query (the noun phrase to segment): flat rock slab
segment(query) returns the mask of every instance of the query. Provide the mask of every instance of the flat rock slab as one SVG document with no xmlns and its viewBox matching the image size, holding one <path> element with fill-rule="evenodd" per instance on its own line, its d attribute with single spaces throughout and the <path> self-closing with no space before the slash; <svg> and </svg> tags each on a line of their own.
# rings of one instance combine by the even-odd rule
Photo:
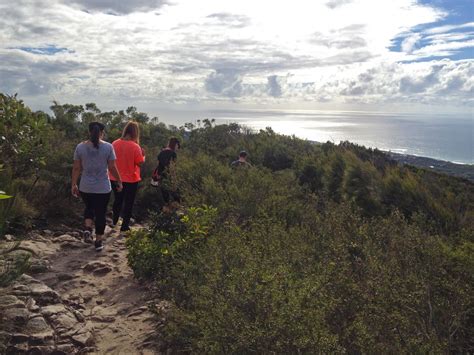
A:
<svg viewBox="0 0 474 355">
<path fill-rule="evenodd" d="M 0 289 L 0 311 L 7 328 L 3 330 L 6 341 L 6 354 L 71 354 L 84 353 L 84 349 L 94 345 L 93 328 L 91 323 L 87 322 L 82 314 L 63 303 L 58 293 L 40 281 L 24 274 L 12 285 L 6 289 Z"/>
<path fill-rule="evenodd" d="M 105 262 L 99 261 L 94 261 L 87 263 L 83 268 L 84 272 L 93 273 L 94 275 L 98 275 L 98 276 L 107 274 L 113 270 L 113 266 L 110 264 Z"/>
</svg>

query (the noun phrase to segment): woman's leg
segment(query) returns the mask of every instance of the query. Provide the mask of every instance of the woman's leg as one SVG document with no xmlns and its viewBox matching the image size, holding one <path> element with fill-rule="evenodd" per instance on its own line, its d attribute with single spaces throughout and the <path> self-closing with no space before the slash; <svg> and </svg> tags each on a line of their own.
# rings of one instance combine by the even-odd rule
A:
<svg viewBox="0 0 474 355">
<path fill-rule="evenodd" d="M 138 182 L 134 183 L 123 183 L 124 206 L 123 209 L 123 220 L 121 228 L 121 231 L 126 231 L 130 229 L 129 227 L 130 219 L 131 219 L 133 206 L 137 191 L 138 186 Z"/>
<path fill-rule="evenodd" d="M 107 207 L 110 197 L 110 192 L 105 194 L 94 194 L 95 199 L 94 204 L 95 219 L 96 241 L 101 241 L 105 230 L 106 220 L 106 215 Z"/>
<path fill-rule="evenodd" d="M 84 221 L 85 229 L 83 237 L 86 242 L 89 242 L 91 239 L 93 227 L 93 221 L 95 216 L 94 213 L 94 201 L 93 196 L 90 195 L 92 194 L 83 193 L 85 192 L 80 192 L 81 197 L 83 200 L 85 205 L 84 214 Z"/>
<path fill-rule="evenodd" d="M 113 225 L 116 225 L 120 216 L 122 210 L 124 198 L 124 189 L 120 192 L 117 191 L 117 184 L 116 182 L 111 180 L 111 184 L 113 191 L 114 195 L 113 212 Z"/>
</svg>

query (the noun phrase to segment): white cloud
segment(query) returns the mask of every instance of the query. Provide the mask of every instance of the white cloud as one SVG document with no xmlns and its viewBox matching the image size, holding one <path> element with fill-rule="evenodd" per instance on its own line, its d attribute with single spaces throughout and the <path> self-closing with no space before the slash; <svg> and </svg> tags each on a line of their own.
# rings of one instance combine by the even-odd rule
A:
<svg viewBox="0 0 474 355">
<path fill-rule="evenodd" d="M 427 34 L 437 34 L 449 32 L 455 30 L 457 30 L 467 28 L 474 28 L 474 22 L 470 22 L 468 23 L 457 25 L 447 25 L 435 27 L 424 31 Z"/>
<path fill-rule="evenodd" d="M 410 54 L 412 53 L 415 48 L 416 48 L 417 44 L 421 38 L 421 34 L 415 33 L 405 38 L 401 44 L 401 48 L 403 52 Z"/>
<path fill-rule="evenodd" d="M 170 2 L 137 0 L 127 2 L 80 0 L 69 2 L 61 0 L 19 0 L 14 4 L 6 0 L 0 1 L 0 91 L 16 92 L 29 97 L 53 97 L 76 102 L 103 101 L 120 104 L 126 100 L 139 100 L 164 104 L 186 104 L 238 102 L 249 105 L 281 103 L 296 105 L 301 102 L 331 102 L 336 105 L 348 101 L 381 103 L 398 100 L 404 102 L 425 93 L 424 102 L 438 102 L 438 95 L 465 103 L 467 94 L 473 87 L 465 62 L 450 62 L 433 75 L 437 80 L 427 80 L 437 61 L 417 64 L 401 62 L 438 55 L 449 55 L 472 45 L 472 34 L 456 32 L 473 24 L 437 28 L 417 33 L 413 31 L 421 25 L 435 22 L 446 14 L 435 8 L 409 0 L 334 0 L 323 2 L 304 0 L 285 2 L 244 0 L 236 1 L 204 0 L 195 2 L 180 0 Z M 394 53 L 389 50 L 393 40 L 402 33 L 405 37 L 401 44 L 402 53 Z M 47 56 L 42 49 L 49 46 L 66 49 Z"/>
</svg>

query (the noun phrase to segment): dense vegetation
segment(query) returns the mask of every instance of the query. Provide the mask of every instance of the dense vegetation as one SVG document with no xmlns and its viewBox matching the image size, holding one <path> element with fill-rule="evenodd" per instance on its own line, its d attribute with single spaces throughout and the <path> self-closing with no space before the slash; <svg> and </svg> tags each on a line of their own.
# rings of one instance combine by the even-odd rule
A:
<svg viewBox="0 0 474 355">
<path fill-rule="evenodd" d="M 117 112 L 101 112 L 93 103 L 82 106 L 53 104 L 51 116 L 32 112 L 15 98 L 1 95 L 0 160 L 4 167 L 0 181 L 0 189 L 15 197 L 7 204 L 2 204 L 2 230 L 26 228 L 43 220 L 74 213 L 69 194 L 69 179 L 74 145 L 85 137 L 85 125 L 93 119 L 106 123 L 109 141 L 116 138 L 127 119 L 141 122 L 142 138 L 149 158 L 155 156 L 171 134 L 185 138 L 182 151 L 178 153 L 178 183 L 184 202 L 182 210 L 173 214 L 161 214 L 156 211 L 155 190 L 144 183 L 138 199 L 137 215 L 143 218 L 149 214 L 149 227 L 132 233 L 128 238 L 129 262 L 137 278 L 156 283 L 157 298 L 169 301 L 170 306 L 157 309 L 158 319 L 167 318 L 157 324 L 157 334 L 166 346 L 180 351 L 205 353 L 390 352 L 473 352 L 474 342 L 470 333 L 474 323 L 474 300 L 472 294 L 474 271 L 474 188 L 471 182 L 412 167 L 399 166 L 380 151 L 367 149 L 350 143 L 316 145 L 296 138 L 277 135 L 270 129 L 254 132 L 234 124 L 217 126 L 207 119 L 197 126 L 167 127 L 133 108 Z M 228 165 L 241 148 L 249 151 L 253 169 L 233 169 Z M 149 176 L 155 162 L 149 159 L 142 174 Z"/>
</svg>

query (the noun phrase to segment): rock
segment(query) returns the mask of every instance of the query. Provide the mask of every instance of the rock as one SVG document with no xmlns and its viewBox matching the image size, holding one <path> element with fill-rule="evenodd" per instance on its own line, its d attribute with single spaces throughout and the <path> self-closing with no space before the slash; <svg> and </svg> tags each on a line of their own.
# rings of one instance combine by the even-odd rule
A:
<svg viewBox="0 0 474 355">
<path fill-rule="evenodd" d="M 56 237 L 51 240 L 55 243 L 73 242 L 77 242 L 77 239 L 72 236 L 68 234 L 63 234 L 61 235 Z"/>
<path fill-rule="evenodd" d="M 49 346 L 34 346 L 36 347 L 31 347 L 26 354 L 31 355 L 39 355 L 50 354 L 54 349 L 53 347 Z"/>
<path fill-rule="evenodd" d="M 57 345 L 56 349 L 50 354 L 53 355 L 65 355 L 74 353 L 76 349 L 75 348 L 73 345 L 69 344 L 63 344 L 61 345 Z"/>
<path fill-rule="evenodd" d="M 32 345 L 53 345 L 54 343 L 54 334 L 53 330 L 52 330 L 41 333 L 39 333 L 31 334 L 29 338 L 29 344 Z"/>
<path fill-rule="evenodd" d="M 11 355 L 26 354 L 28 350 L 28 344 L 26 343 L 20 343 L 22 344 L 12 345 L 8 346 L 5 352 L 6 355 Z"/>
<path fill-rule="evenodd" d="M 2 295 L 4 296 L 0 296 L 0 309 L 19 308 L 25 308 L 25 304 L 15 296 L 13 295 Z"/>
<path fill-rule="evenodd" d="M 25 295 L 29 295 L 30 293 L 31 292 L 29 287 L 25 285 L 21 284 L 17 284 L 13 286 L 13 292 L 12 290 L 13 295 L 23 296 Z"/>
<path fill-rule="evenodd" d="M 132 317 L 138 315 L 142 313 L 146 310 L 146 306 L 144 310 L 143 307 L 141 307 L 133 311 L 129 314 L 128 313 L 127 317 Z"/>
<path fill-rule="evenodd" d="M 29 336 L 25 334 L 19 333 L 15 333 L 11 335 L 10 340 L 10 344 L 14 345 L 28 342 Z"/>
<path fill-rule="evenodd" d="M 18 326 L 22 326 L 26 325 L 30 317 L 30 312 L 24 308 L 10 308 L 12 309 L 8 309 L 3 312 L 3 317 L 14 325 Z"/>
<path fill-rule="evenodd" d="M 55 315 L 51 315 L 50 320 L 55 329 L 58 333 L 63 333 L 68 331 L 72 329 L 77 323 L 76 317 L 72 314 L 68 312 L 69 313 L 60 313 Z"/>
<path fill-rule="evenodd" d="M 40 308 L 40 307 L 36 305 L 36 301 L 32 298 L 28 298 L 28 299 L 25 305 L 26 305 L 26 307 L 29 311 L 34 312 L 38 311 Z"/>
<path fill-rule="evenodd" d="M 18 285 L 19 284 L 23 284 L 27 285 L 32 284 L 41 284 L 42 282 L 26 274 L 22 274 L 17 280 Z"/>
<path fill-rule="evenodd" d="M 60 246 L 61 246 L 62 249 L 76 249 L 89 247 L 88 244 L 83 243 L 75 240 L 76 241 L 71 242 L 67 241 L 68 242 L 62 242 Z"/>
<path fill-rule="evenodd" d="M 48 260 L 42 259 L 32 259 L 30 263 L 29 273 L 36 274 L 47 272 L 50 268 L 50 264 Z"/>
<path fill-rule="evenodd" d="M 62 273 L 58 273 L 60 274 L 56 274 L 58 275 L 56 276 L 59 281 L 65 281 L 70 280 L 74 278 L 75 278 L 75 276 L 70 274 Z"/>
<path fill-rule="evenodd" d="M 77 334 L 73 336 L 72 337 L 72 338 L 78 345 L 83 346 L 89 346 L 93 344 L 93 337 L 91 332 L 87 331 L 86 332 Z"/>
<path fill-rule="evenodd" d="M 33 334 L 46 332 L 51 330 L 50 326 L 48 325 L 43 317 L 44 316 L 36 316 L 38 317 L 31 318 L 28 322 L 26 327 L 25 330 L 28 334 Z"/>
<path fill-rule="evenodd" d="M 81 240 L 82 240 L 81 234 L 78 232 L 71 232 L 68 234 L 75 238 Z"/>
<path fill-rule="evenodd" d="M 115 322 L 115 317 L 111 316 L 101 315 L 95 315 L 91 317 L 91 320 L 96 322 L 103 323 L 111 323 Z"/>
<path fill-rule="evenodd" d="M 67 312 L 67 311 L 66 307 L 62 304 L 56 304 L 52 305 L 46 306 L 41 309 L 41 314 L 47 317 L 50 317 L 54 315 Z"/>
<path fill-rule="evenodd" d="M 42 284 L 34 284 L 30 285 L 31 294 L 35 299 L 38 304 L 42 306 L 59 303 L 61 299 L 58 293 L 47 286 L 41 283 Z"/>
<path fill-rule="evenodd" d="M 49 236 L 53 235 L 53 232 L 51 230 L 45 229 L 44 231 L 43 229 L 43 234 Z"/>
<path fill-rule="evenodd" d="M 82 269 L 86 272 L 91 272 L 95 275 L 100 276 L 100 275 L 104 275 L 112 271 L 112 265 L 109 264 L 101 261 L 93 261 L 86 264 Z"/>
<path fill-rule="evenodd" d="M 82 323 L 83 322 L 85 322 L 85 320 L 84 316 L 80 312 L 76 310 L 72 310 L 72 312 L 75 316 L 78 321 Z"/>
</svg>

